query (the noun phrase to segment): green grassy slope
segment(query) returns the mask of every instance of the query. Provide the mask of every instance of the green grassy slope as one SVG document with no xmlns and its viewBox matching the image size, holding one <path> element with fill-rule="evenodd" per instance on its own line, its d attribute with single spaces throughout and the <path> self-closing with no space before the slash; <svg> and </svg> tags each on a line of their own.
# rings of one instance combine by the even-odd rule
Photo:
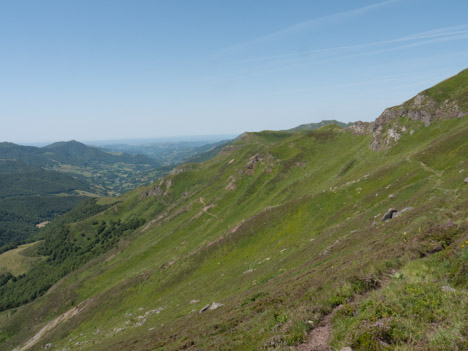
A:
<svg viewBox="0 0 468 351">
<path fill-rule="evenodd" d="M 376 153 L 368 147 L 373 136 L 358 135 L 331 125 L 312 131 L 246 133 L 208 162 L 181 166 L 159 183 L 124 194 L 117 203 L 101 214 L 68 225 L 67 240 L 81 246 L 100 237 L 100 229 L 137 220 L 145 223 L 132 233 L 127 232 L 113 248 L 66 276 L 45 295 L 26 305 L 0 313 L 0 349 L 10 350 L 17 346 L 21 349 L 41 350 L 50 342 L 52 349 L 88 350 L 230 350 L 290 349 L 305 341 L 308 332 L 332 313 L 332 348 L 351 346 L 356 350 L 415 349 L 427 350 L 466 349 L 468 326 L 466 315 L 468 292 L 466 283 L 468 238 L 468 185 L 463 181 L 468 175 L 468 121 L 466 117 L 434 122 L 426 128 L 421 122 L 401 119 L 415 133 L 403 135 L 393 147 Z M 400 216 L 384 222 L 381 217 L 390 207 L 401 211 Z M 201 307 L 214 302 L 224 304 L 218 308 L 200 313 Z"/>
<path fill-rule="evenodd" d="M 18 276 L 24 274 L 29 271 L 32 267 L 42 259 L 41 257 L 37 255 L 37 247 L 40 242 L 33 242 L 35 243 L 24 244 L 15 249 L 0 254 L 0 274 L 8 273 L 8 272 L 15 276 Z"/>
<path fill-rule="evenodd" d="M 422 92 L 423 93 L 434 99 L 439 103 L 441 103 L 447 100 L 451 102 L 454 102 L 459 105 L 463 112 L 468 110 L 468 69 L 465 69 L 458 74 Z"/>
</svg>

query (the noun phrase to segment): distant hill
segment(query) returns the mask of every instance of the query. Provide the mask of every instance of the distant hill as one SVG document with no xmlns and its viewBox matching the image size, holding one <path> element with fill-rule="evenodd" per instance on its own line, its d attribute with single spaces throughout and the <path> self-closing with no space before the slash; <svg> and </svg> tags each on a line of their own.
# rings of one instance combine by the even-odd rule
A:
<svg viewBox="0 0 468 351">
<path fill-rule="evenodd" d="M 189 157 L 184 160 L 184 163 L 197 163 L 204 162 L 214 157 L 226 146 L 232 142 L 232 140 L 224 140 L 216 143 L 204 145 L 195 149 L 194 155 Z"/>
<path fill-rule="evenodd" d="M 0 142 L 0 159 L 13 160 L 21 161 L 23 163 L 31 165 L 43 165 L 47 162 L 47 158 L 43 156 L 40 148 L 29 146 L 18 145 L 13 143 L 7 142 Z"/>
<path fill-rule="evenodd" d="M 0 159 L 15 160 L 27 165 L 39 166 L 46 170 L 52 170 L 69 174 L 91 185 L 91 191 L 101 195 L 114 195 L 122 193 L 137 186 L 147 184 L 149 180 L 145 175 L 150 170 L 160 168 L 160 163 L 143 155 L 132 155 L 125 153 L 112 153 L 106 152 L 73 140 L 66 142 L 59 142 L 43 147 L 24 146 L 6 142 L 0 143 Z"/>
<path fill-rule="evenodd" d="M 335 120 L 323 120 L 323 121 L 316 123 L 303 124 L 298 126 L 294 128 L 288 129 L 287 131 L 309 130 L 315 130 L 326 125 L 333 124 L 334 124 L 342 128 L 346 128 L 354 123 L 346 123 Z"/>
<path fill-rule="evenodd" d="M 199 140 L 194 141 L 158 142 L 134 145 L 126 144 L 113 144 L 100 147 L 102 151 L 115 153 L 118 152 L 122 153 L 123 152 L 134 155 L 143 155 L 154 160 L 164 167 L 168 167 L 177 165 L 183 162 L 189 162 L 190 158 L 200 156 L 198 159 L 203 160 L 207 160 L 203 157 L 213 157 L 217 154 L 214 151 L 218 145 L 224 144 L 228 141 L 226 140 L 215 142 Z M 210 155 L 204 153 L 211 150 Z M 203 156 L 200 154 L 206 154 Z"/>
<path fill-rule="evenodd" d="M 88 146 L 82 143 L 73 140 L 66 142 L 57 142 L 42 148 L 43 152 L 42 155 L 51 160 L 73 165 L 81 166 L 85 166 L 95 162 L 108 163 L 144 164 L 149 165 L 156 166 L 160 165 L 156 161 L 142 155 L 130 155 L 125 153 L 121 153 L 117 155 L 106 152 L 94 147 Z"/>
</svg>

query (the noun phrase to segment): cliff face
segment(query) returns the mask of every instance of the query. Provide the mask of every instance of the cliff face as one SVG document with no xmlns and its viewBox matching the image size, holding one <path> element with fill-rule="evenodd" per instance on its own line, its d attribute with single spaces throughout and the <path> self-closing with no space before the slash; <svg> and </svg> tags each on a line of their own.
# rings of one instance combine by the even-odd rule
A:
<svg viewBox="0 0 468 351">
<path fill-rule="evenodd" d="M 358 121 L 347 127 L 348 130 L 357 135 L 365 135 L 370 134 L 373 132 L 374 122 L 366 122 Z"/>
<path fill-rule="evenodd" d="M 371 144 L 371 149 L 378 150 L 384 147 L 389 147 L 392 142 L 396 142 L 403 133 L 413 133 L 404 126 L 399 125 L 398 120 L 401 117 L 405 117 L 415 121 L 422 121 L 425 126 L 429 126 L 432 122 L 443 119 L 456 118 L 460 118 L 466 115 L 468 111 L 463 111 L 456 101 L 445 100 L 441 103 L 423 93 L 421 93 L 404 104 L 386 109 L 376 120 L 373 126 L 373 140 Z"/>
<path fill-rule="evenodd" d="M 372 149 L 377 150 L 391 146 L 392 143 L 398 141 L 403 133 L 412 133 L 412 130 L 404 126 L 400 122 L 400 118 L 405 117 L 411 120 L 423 122 L 426 127 L 435 121 L 445 119 L 456 118 L 460 118 L 468 114 L 468 69 L 467 69 L 429 89 L 425 90 L 403 104 L 386 109 L 376 120 L 372 126 L 373 140 L 370 146 Z"/>
</svg>

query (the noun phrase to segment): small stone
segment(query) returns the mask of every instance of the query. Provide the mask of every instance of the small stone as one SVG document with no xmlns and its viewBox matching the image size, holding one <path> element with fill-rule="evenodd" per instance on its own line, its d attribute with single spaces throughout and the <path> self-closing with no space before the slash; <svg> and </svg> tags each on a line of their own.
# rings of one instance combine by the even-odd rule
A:
<svg viewBox="0 0 468 351">
<path fill-rule="evenodd" d="M 395 194 L 389 194 L 388 197 L 391 198 L 395 198 Z"/>
<path fill-rule="evenodd" d="M 468 178 L 467 176 L 464 180 L 464 183 L 468 183 Z"/>
<path fill-rule="evenodd" d="M 190 302 L 190 304 L 194 304 L 200 302 L 200 300 L 192 299 Z"/>
<path fill-rule="evenodd" d="M 339 351 L 353 351 L 353 349 L 351 347 L 347 346 L 348 347 L 344 347 Z"/>
<path fill-rule="evenodd" d="M 455 289 L 449 286 L 443 286 L 441 287 L 442 291 L 447 292 L 452 292 L 452 293 L 456 291 Z"/>
</svg>

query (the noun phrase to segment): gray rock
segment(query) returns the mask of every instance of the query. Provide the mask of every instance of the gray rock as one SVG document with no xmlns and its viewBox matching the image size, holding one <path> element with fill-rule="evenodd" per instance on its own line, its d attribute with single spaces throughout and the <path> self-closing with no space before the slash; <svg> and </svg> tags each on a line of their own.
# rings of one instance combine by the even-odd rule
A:
<svg viewBox="0 0 468 351">
<path fill-rule="evenodd" d="M 204 306 L 199 312 L 200 313 L 202 313 L 208 311 L 211 306 L 211 304 L 208 304 Z"/>
<path fill-rule="evenodd" d="M 384 221 L 394 218 L 398 212 L 396 209 L 392 208 L 390 208 L 384 215 L 382 219 Z"/>
<path fill-rule="evenodd" d="M 245 164 L 245 168 L 252 170 L 254 169 L 257 163 L 263 160 L 263 159 L 259 154 L 255 154 L 255 155 L 251 157 L 247 163 Z"/>
<path fill-rule="evenodd" d="M 464 183 L 468 183 L 468 178 L 467 176 L 464 180 Z"/>
<path fill-rule="evenodd" d="M 371 134 L 373 129 L 373 122 L 370 123 L 368 122 L 357 121 L 357 122 L 346 128 L 346 129 L 351 131 L 353 133 L 359 135 L 364 135 Z"/>
<path fill-rule="evenodd" d="M 209 310 L 214 310 L 220 307 L 224 306 L 225 305 L 221 303 L 213 302 L 210 307 Z"/>
<path fill-rule="evenodd" d="M 348 347 L 344 347 L 339 351 L 353 351 L 353 349 L 351 347 L 347 346 Z"/>
<path fill-rule="evenodd" d="M 406 212 L 415 209 L 412 207 L 407 207 L 403 209 L 395 214 L 392 218 L 398 217 L 404 213 Z"/>
<path fill-rule="evenodd" d="M 199 312 L 200 313 L 202 313 L 208 311 L 214 310 L 220 307 L 224 306 L 224 304 L 215 302 L 212 303 L 207 305 L 202 308 Z"/>
</svg>

